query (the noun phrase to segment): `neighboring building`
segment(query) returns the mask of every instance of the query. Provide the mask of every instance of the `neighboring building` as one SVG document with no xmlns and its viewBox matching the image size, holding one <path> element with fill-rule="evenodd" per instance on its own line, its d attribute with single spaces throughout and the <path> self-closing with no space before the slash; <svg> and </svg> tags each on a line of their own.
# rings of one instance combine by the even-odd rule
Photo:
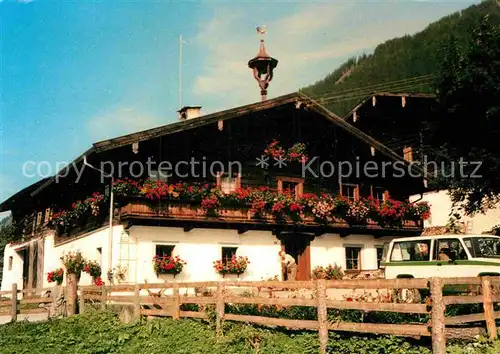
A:
<svg viewBox="0 0 500 354">
<path fill-rule="evenodd" d="M 80 250 L 86 258 L 97 261 L 102 265 L 104 281 L 108 269 L 120 266 L 127 269 L 126 282 L 156 282 L 175 278 L 170 275 L 156 274 L 153 269 L 154 254 L 178 255 L 187 262 L 182 272 L 175 277 L 176 281 L 218 280 L 223 278 L 213 268 L 213 261 L 230 259 L 233 254 L 248 257 L 250 264 L 239 280 L 259 280 L 282 275 L 277 251 L 284 249 L 295 257 L 298 264 L 297 280 L 310 279 L 312 267 L 337 263 L 348 272 L 378 269 L 383 245 L 395 237 L 419 235 L 423 229 L 420 220 L 406 221 L 402 224 L 379 226 L 370 221 L 349 219 L 341 204 L 335 208 L 336 215 L 323 224 L 313 218 L 320 212 L 305 209 L 300 222 L 292 220 L 300 216 L 297 210 L 306 204 L 302 199 L 325 193 L 344 196 L 334 203 L 344 200 L 354 201 L 371 196 L 381 202 L 390 198 L 403 201 L 424 190 L 422 179 L 407 176 L 400 178 L 392 177 L 392 163 L 408 164 L 399 155 L 300 93 L 293 93 L 273 99 L 208 115 L 201 115 L 198 107 L 180 110 L 180 122 L 96 143 L 57 176 L 39 182 L 19 192 L 0 205 L 0 211 L 11 210 L 14 220 L 18 222 L 19 242 L 6 246 L 2 290 L 9 289 L 13 281 L 23 288 L 47 286 L 46 273 L 61 266 L 60 257 L 67 251 Z M 114 195 L 115 201 L 111 243 L 108 222 L 110 178 L 101 181 L 101 174 L 83 164 L 107 168 L 121 164 L 138 169 L 139 163 L 146 165 L 148 159 L 155 162 L 168 161 L 174 166 L 182 166 L 181 174 L 189 171 L 182 162 L 194 160 L 213 167 L 215 174 L 199 177 L 192 173 L 181 178 L 177 176 L 168 177 L 169 188 L 161 182 L 148 182 L 139 191 L 132 182 L 115 181 Z M 300 163 L 287 160 L 287 166 L 278 167 L 271 158 L 267 169 L 255 164 L 275 138 L 287 149 L 299 142 L 297 160 L 304 151 L 309 156 L 310 170 L 303 171 Z M 385 177 L 355 173 L 343 178 L 336 169 L 331 176 L 321 177 L 320 171 L 330 173 L 329 168 L 341 161 L 362 164 L 371 161 L 387 167 Z M 286 213 L 273 216 L 269 209 L 258 218 L 259 204 L 247 194 L 252 187 L 253 193 L 263 187 L 273 188 L 274 198 L 283 198 Z M 224 196 L 219 199 L 218 216 L 205 215 L 212 204 L 210 200 L 200 203 L 208 194 L 193 187 L 199 182 L 215 184 Z M 143 171 L 134 181 L 156 181 L 163 178 L 155 169 Z M 230 162 L 241 162 L 242 169 L 230 175 L 226 173 Z M 83 274 L 81 283 L 90 283 L 91 278 Z M 266 201 L 274 206 L 279 210 L 276 201 Z M 87 199 L 87 204 L 73 203 Z M 90 213 L 89 205 L 93 205 L 94 214 Z M 77 184 L 77 174 L 83 171 Z M 71 210 L 68 215 L 59 210 Z M 89 199 L 95 191 L 100 193 Z M 237 278 L 229 275 L 223 279 Z"/>
<path fill-rule="evenodd" d="M 498 208 L 489 209 L 484 213 L 478 213 L 473 216 L 467 216 L 461 211 L 455 209 L 453 213 L 461 216 L 457 221 L 450 213 L 453 210 L 451 198 L 445 189 L 440 191 L 427 192 L 423 194 L 422 200 L 428 202 L 431 207 L 431 217 L 427 220 L 425 220 L 424 225 L 425 228 L 441 226 L 446 226 L 450 221 L 450 217 L 457 225 L 457 227 L 461 233 L 474 234 L 491 233 L 495 232 L 494 228 L 500 224 L 500 209 Z M 412 196 L 412 200 L 421 198 L 420 194 L 419 196 Z"/>
<path fill-rule="evenodd" d="M 344 117 L 345 120 L 399 154 L 406 160 L 418 164 L 431 173 L 435 166 L 431 157 L 424 154 L 423 135 L 426 129 L 422 118 L 434 114 L 433 109 L 436 104 L 436 96 L 428 94 L 393 93 L 376 93 L 361 102 Z M 439 233 L 448 231 L 446 227 L 450 220 L 451 214 L 459 213 L 460 219 L 455 221 L 458 230 L 463 233 L 478 234 L 491 231 L 496 225 L 500 224 L 500 209 L 496 208 L 489 210 L 484 214 L 478 213 L 472 217 L 466 216 L 461 212 L 452 208 L 452 203 L 447 191 L 434 188 L 429 184 L 429 190 L 422 194 L 414 195 L 409 199 L 413 201 L 419 200 L 428 202 L 431 208 L 431 217 L 424 224 L 427 233 Z"/>
</svg>

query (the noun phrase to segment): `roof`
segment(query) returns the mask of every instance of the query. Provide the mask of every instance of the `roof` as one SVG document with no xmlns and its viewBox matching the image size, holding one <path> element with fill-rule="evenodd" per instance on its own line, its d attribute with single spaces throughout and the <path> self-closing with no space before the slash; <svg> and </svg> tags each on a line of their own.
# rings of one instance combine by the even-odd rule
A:
<svg viewBox="0 0 500 354">
<path fill-rule="evenodd" d="M 177 122 L 154 128 L 101 141 L 94 143 L 93 146 L 60 171 L 54 176 L 38 182 L 30 187 L 30 196 L 34 196 L 53 183 L 58 175 L 60 176 L 69 168 L 83 161 L 83 157 L 118 148 L 134 143 L 172 134 L 204 126 L 226 120 L 240 117 L 253 113 L 259 112 L 283 105 L 294 103 L 298 106 L 302 105 L 308 109 L 316 112 L 332 122 L 349 133 L 364 141 L 386 156 L 396 161 L 400 161 L 406 165 L 410 165 L 406 160 L 395 152 L 352 125 L 303 93 L 295 92 L 283 96 L 210 114 L 192 119 Z M 425 170 L 415 164 L 410 166 L 418 172 L 429 179 Z M 0 211 L 5 210 L 5 204 L 7 201 L 0 205 Z"/>
<path fill-rule="evenodd" d="M 415 241 L 417 238 L 417 240 L 422 237 L 437 237 L 445 239 L 453 239 L 466 237 L 468 238 L 489 237 L 499 237 L 500 239 L 500 236 L 491 235 L 479 234 L 451 234 L 443 230 L 441 230 L 445 232 L 439 232 L 428 235 L 424 235 L 422 232 L 422 235 L 418 236 L 400 238 L 393 240 L 396 242 Z M 425 233 L 425 228 L 424 231 Z"/>
<path fill-rule="evenodd" d="M 427 236 L 442 235 L 448 233 L 448 227 L 444 226 L 432 226 L 434 227 L 430 227 L 424 228 L 424 229 L 421 235 L 422 236 Z"/>
<path fill-rule="evenodd" d="M 380 92 L 375 92 L 368 97 L 363 100 L 352 109 L 348 114 L 343 117 L 346 120 L 353 116 L 354 112 L 358 111 L 358 110 L 369 103 L 373 98 L 382 97 L 396 98 L 401 99 L 402 97 L 409 98 L 413 98 L 430 99 L 434 100 L 438 97 L 434 94 L 420 93 L 402 93 Z"/>
<path fill-rule="evenodd" d="M 2 203 L 0 205 L 0 212 L 11 210 L 18 200 L 21 199 L 27 195 L 32 193 L 35 190 L 45 183 L 50 180 L 50 177 L 46 177 L 41 180 L 36 182 L 29 186 L 23 189 L 10 197 Z"/>
</svg>

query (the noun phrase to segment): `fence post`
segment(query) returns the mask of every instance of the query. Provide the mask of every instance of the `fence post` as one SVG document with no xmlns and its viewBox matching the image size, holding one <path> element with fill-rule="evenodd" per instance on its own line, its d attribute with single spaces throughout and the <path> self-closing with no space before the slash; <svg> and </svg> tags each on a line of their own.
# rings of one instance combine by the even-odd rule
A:
<svg viewBox="0 0 500 354">
<path fill-rule="evenodd" d="M 489 277 L 485 276 L 487 277 L 482 277 L 483 304 L 485 318 L 488 334 L 490 340 L 495 340 L 497 337 L 497 331 L 495 321 L 494 310 L 492 298 L 491 285 Z"/>
<path fill-rule="evenodd" d="M 77 275 L 71 273 L 67 275 L 67 296 L 68 294 L 67 303 L 68 308 L 67 310 L 68 316 L 72 316 L 76 314 L 77 289 Z"/>
<path fill-rule="evenodd" d="M 326 279 L 317 279 L 316 282 L 317 298 L 318 302 L 317 307 L 317 317 L 319 325 L 320 354 L 326 353 L 328 342 L 328 321 L 327 317 L 326 294 Z"/>
<path fill-rule="evenodd" d="M 101 310 L 105 310 L 106 306 L 106 299 L 107 293 L 106 288 L 108 288 L 104 285 L 102 285 L 101 300 Z"/>
<path fill-rule="evenodd" d="M 12 285 L 11 304 L 11 319 L 13 322 L 17 321 L 17 283 L 13 283 Z"/>
<path fill-rule="evenodd" d="M 79 312 L 80 314 L 84 313 L 85 307 L 84 289 L 83 287 L 80 287 L 79 305 Z"/>
<path fill-rule="evenodd" d="M 224 284 L 220 282 L 217 283 L 216 298 L 216 334 L 219 339 L 222 335 L 222 327 L 224 315 L 225 308 L 224 289 Z"/>
<path fill-rule="evenodd" d="M 445 305 L 443 301 L 443 282 L 442 278 L 433 277 L 431 280 L 430 288 L 432 303 L 431 315 L 432 332 L 432 348 L 433 354 L 446 354 L 445 320 Z"/>
<path fill-rule="evenodd" d="M 180 298 L 179 287 L 179 283 L 174 283 L 173 286 L 173 309 L 172 318 L 175 320 L 179 320 L 180 318 Z"/>
<path fill-rule="evenodd" d="M 139 284 L 135 284 L 134 291 L 134 317 L 136 320 L 140 320 L 140 316 L 141 316 L 140 312 L 141 308 L 140 303 L 140 286 Z"/>
</svg>

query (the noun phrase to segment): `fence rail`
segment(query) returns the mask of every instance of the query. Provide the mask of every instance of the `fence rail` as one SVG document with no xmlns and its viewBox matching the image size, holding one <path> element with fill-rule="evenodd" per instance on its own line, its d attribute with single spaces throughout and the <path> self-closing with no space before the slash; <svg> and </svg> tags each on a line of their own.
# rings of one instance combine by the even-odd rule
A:
<svg viewBox="0 0 500 354">
<path fill-rule="evenodd" d="M 108 304 L 126 305 L 136 319 L 142 316 L 168 316 L 176 320 L 182 318 L 192 318 L 205 319 L 209 317 L 205 310 L 210 306 L 215 315 L 217 336 L 221 336 L 223 321 L 247 322 L 267 326 L 273 326 L 318 331 L 321 351 L 325 353 L 328 340 L 328 331 L 337 331 L 410 336 L 423 336 L 432 337 L 433 353 L 445 353 L 447 327 L 469 323 L 484 322 L 490 340 L 497 337 L 496 319 L 500 317 L 500 311 L 495 311 L 494 303 L 500 302 L 500 277 L 482 277 L 480 278 L 440 278 L 418 279 L 333 280 L 295 281 L 291 282 L 275 281 L 178 282 L 135 284 L 124 284 L 108 286 L 77 286 L 76 282 L 69 282 L 66 288 L 62 286 L 44 289 L 17 290 L 17 286 L 13 284 L 12 291 L 0 293 L 4 295 L 10 295 L 10 299 L 0 300 L 0 308 L 10 306 L 12 318 L 16 319 L 19 312 L 18 305 L 31 304 L 52 303 L 52 309 L 62 290 L 68 307 L 67 314 L 75 314 L 77 305 L 81 314 L 90 301 L 104 308 Z M 345 310 L 359 310 L 365 312 L 382 312 L 429 315 L 430 319 L 427 323 L 392 324 L 388 323 L 360 323 L 328 320 L 328 309 Z M 241 304 L 263 306 L 303 306 L 316 308 L 316 320 L 291 319 L 242 314 L 225 313 L 226 305 L 239 305 Z M 430 293 L 424 302 L 353 301 L 346 298 L 341 300 L 328 298 L 329 291 L 343 289 L 371 291 L 375 290 Z M 482 304 L 483 312 L 449 317 L 445 317 L 446 306 L 454 304 Z M 467 293 L 448 295 L 444 288 L 458 285 L 467 288 Z M 282 292 L 290 294 L 286 290 L 303 292 L 303 297 L 272 297 L 268 295 Z M 199 311 L 182 311 L 183 304 L 197 304 Z M 46 290 L 51 290 L 51 296 L 43 297 L 39 295 L 26 296 L 32 294 L 38 294 Z M 252 296 L 242 293 L 243 289 L 256 289 Z"/>
</svg>

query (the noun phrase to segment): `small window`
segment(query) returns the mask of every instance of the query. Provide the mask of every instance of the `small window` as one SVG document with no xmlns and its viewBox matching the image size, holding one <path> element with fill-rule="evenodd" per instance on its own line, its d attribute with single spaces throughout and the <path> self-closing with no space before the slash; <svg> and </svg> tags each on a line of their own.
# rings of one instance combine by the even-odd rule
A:
<svg viewBox="0 0 500 354">
<path fill-rule="evenodd" d="M 217 181 L 217 187 L 220 188 L 223 193 L 228 194 L 233 192 L 240 188 L 241 182 L 241 175 L 238 173 L 233 173 L 231 177 L 228 173 L 223 174 L 219 172 L 216 177 Z"/>
<path fill-rule="evenodd" d="M 354 184 L 341 184 L 341 195 L 346 198 L 352 201 L 359 199 L 359 186 Z"/>
<path fill-rule="evenodd" d="M 282 193 L 286 193 L 297 198 L 301 197 L 303 193 L 303 180 L 301 179 L 296 178 L 278 177 L 278 192 Z"/>
<path fill-rule="evenodd" d="M 237 177 L 222 176 L 221 179 L 221 189 L 223 193 L 228 194 L 237 190 L 238 185 L 237 181 Z"/>
<path fill-rule="evenodd" d="M 377 264 L 377 268 L 380 268 L 382 262 L 384 257 L 384 245 L 377 245 L 376 248 Z"/>
<path fill-rule="evenodd" d="M 167 182 L 168 178 L 168 170 L 150 170 L 149 173 L 149 178 L 154 181 L 159 180 L 164 181 L 162 182 Z"/>
<path fill-rule="evenodd" d="M 346 270 L 360 270 L 361 268 L 361 247 L 345 247 L 346 263 Z"/>
<path fill-rule="evenodd" d="M 12 270 L 13 264 L 13 256 L 9 256 L 8 263 L 8 269 L 9 271 Z"/>
<path fill-rule="evenodd" d="M 226 264 L 230 263 L 233 256 L 236 256 L 237 248 L 238 247 L 222 247 L 222 261 L 225 265 Z"/>
<path fill-rule="evenodd" d="M 174 249 L 176 247 L 173 245 L 156 245 L 156 252 L 155 254 L 160 257 L 166 256 L 171 257 Z"/>
<path fill-rule="evenodd" d="M 391 260 L 396 262 L 401 261 L 430 261 L 430 240 L 417 240 L 415 241 L 406 241 L 398 242 L 394 243 L 393 249 L 391 255 Z"/>
<path fill-rule="evenodd" d="M 434 260 L 441 261 L 449 261 L 453 259 L 458 260 L 467 260 L 467 256 L 464 248 L 461 243 L 459 239 L 440 239 L 435 241 L 434 254 Z"/>
<path fill-rule="evenodd" d="M 384 189 L 379 187 L 375 187 L 374 189 L 373 187 L 373 198 L 379 202 L 379 203 L 383 203 L 385 200 L 385 191 Z"/>
</svg>

